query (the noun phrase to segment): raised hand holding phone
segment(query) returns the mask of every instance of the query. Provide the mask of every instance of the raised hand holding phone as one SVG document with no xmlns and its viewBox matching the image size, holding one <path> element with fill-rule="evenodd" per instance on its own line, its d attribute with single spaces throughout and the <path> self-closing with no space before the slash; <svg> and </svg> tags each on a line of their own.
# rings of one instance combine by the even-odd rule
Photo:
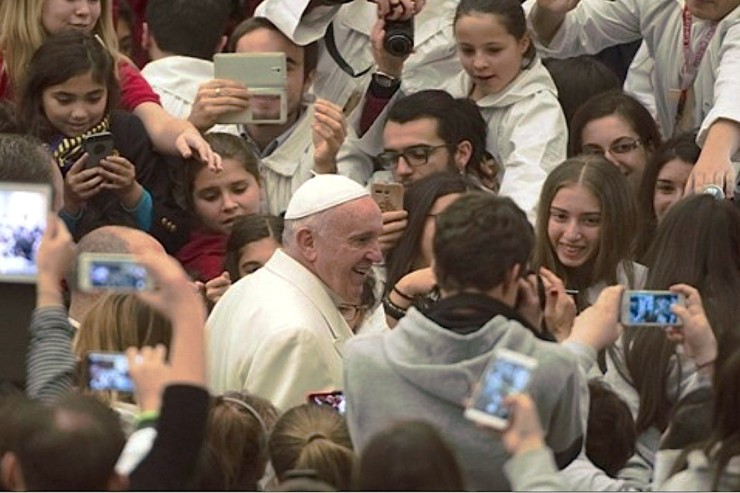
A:
<svg viewBox="0 0 740 493">
<path fill-rule="evenodd" d="M 684 284 L 678 284 L 670 287 L 670 291 L 680 294 L 685 298 L 685 305 L 676 304 L 671 307 L 671 311 L 683 321 L 682 326 L 672 326 L 667 328 L 667 336 L 670 340 L 683 345 L 685 355 L 693 360 L 699 369 L 708 366 L 717 358 L 717 341 L 713 331 L 704 311 L 701 296 L 698 290 L 691 286 Z"/>
</svg>

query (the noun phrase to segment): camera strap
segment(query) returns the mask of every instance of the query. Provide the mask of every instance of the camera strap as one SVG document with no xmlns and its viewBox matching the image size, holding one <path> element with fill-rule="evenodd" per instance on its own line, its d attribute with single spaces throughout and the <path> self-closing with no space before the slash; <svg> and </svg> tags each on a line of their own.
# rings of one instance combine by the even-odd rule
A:
<svg viewBox="0 0 740 493">
<path fill-rule="evenodd" d="M 334 26 L 332 21 L 328 27 L 324 39 L 325 45 L 330 55 L 340 68 L 344 72 L 353 78 L 358 78 L 363 76 L 369 72 L 374 66 L 374 64 L 370 66 L 366 69 L 360 72 L 356 73 L 353 68 L 349 65 L 339 52 L 336 43 L 334 33 Z"/>
</svg>

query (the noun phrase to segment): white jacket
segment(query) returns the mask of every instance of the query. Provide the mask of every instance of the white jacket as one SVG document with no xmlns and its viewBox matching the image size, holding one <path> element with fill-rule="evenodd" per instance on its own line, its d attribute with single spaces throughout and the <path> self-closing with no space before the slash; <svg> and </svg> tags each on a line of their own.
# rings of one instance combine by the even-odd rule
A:
<svg viewBox="0 0 740 493">
<path fill-rule="evenodd" d="M 680 88 L 679 79 L 684 56 L 682 41 L 684 0 L 623 0 L 606 2 L 602 0 L 582 0 L 574 11 L 569 12 L 555 37 L 547 47 L 537 45 L 544 54 L 561 58 L 596 53 L 609 46 L 630 42 L 643 37 L 654 63 L 653 81 L 660 125 L 664 135 L 672 135 L 678 105 L 673 91 Z M 702 146 L 709 127 L 720 118 L 740 122 L 740 26 L 740 5 L 718 23 L 717 29 L 700 64 L 694 85 L 695 103 L 693 110 L 694 125 L 701 126 L 698 141 Z M 693 18 L 692 25 L 693 46 L 697 47 L 710 22 Z M 535 0 L 527 0 L 526 6 L 530 9 Z"/>
<path fill-rule="evenodd" d="M 206 324 L 209 387 L 214 395 L 231 390 L 246 390 L 269 400 L 282 411 L 305 402 L 307 394 L 311 392 L 342 389 L 342 346 L 353 334 L 332 300 L 327 288 L 315 275 L 279 249 L 262 269 L 234 284 L 215 306 Z"/>
<path fill-rule="evenodd" d="M 487 96 L 476 102 L 488 126 L 486 148 L 504 168 L 504 174 L 499 194 L 510 197 L 526 212 L 530 222 L 535 223 L 537 205 L 541 188 L 549 172 L 566 159 L 568 134 L 567 125 L 557 97 L 557 89 L 548 72 L 537 58 L 531 67 L 525 70 L 500 93 Z M 445 89 L 455 97 L 466 97 L 470 92 L 472 81 L 463 70 L 454 81 Z"/>
<path fill-rule="evenodd" d="M 315 94 L 344 107 L 354 93 L 364 94 L 374 67 L 370 41 L 370 32 L 377 16 L 377 5 L 366 0 L 357 0 L 346 5 L 330 7 L 317 7 L 304 14 L 310 0 L 266 0 L 258 6 L 255 14 L 269 18 L 284 34 L 298 44 L 303 45 L 323 38 L 329 23 L 333 21 L 335 40 L 339 53 L 356 74 L 371 68 L 365 75 L 354 79 L 342 70 L 328 52 L 324 43 L 320 43 L 320 51 L 318 71 L 313 87 Z M 439 88 L 461 71 L 456 51 L 452 27 L 454 12 L 459 0 L 436 0 L 428 3 L 415 20 L 415 50 L 405 62 L 402 77 L 402 91 L 408 94 L 421 90 Z"/>
</svg>

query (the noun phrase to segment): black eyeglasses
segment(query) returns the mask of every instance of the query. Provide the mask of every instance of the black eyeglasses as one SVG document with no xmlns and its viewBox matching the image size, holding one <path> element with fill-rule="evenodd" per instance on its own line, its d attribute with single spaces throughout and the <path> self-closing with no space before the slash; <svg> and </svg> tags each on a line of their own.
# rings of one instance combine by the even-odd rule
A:
<svg viewBox="0 0 740 493">
<path fill-rule="evenodd" d="M 624 137 L 617 140 L 611 143 L 608 149 L 611 154 L 625 154 L 634 150 L 642 144 L 641 140 L 632 138 Z M 605 156 L 606 150 L 597 145 L 591 144 L 587 144 L 582 147 L 581 152 L 584 154 L 588 154 L 592 155 L 596 154 Z"/>
<path fill-rule="evenodd" d="M 400 151 L 387 151 L 377 155 L 376 160 L 384 170 L 392 170 L 397 167 L 399 158 L 403 157 L 406 162 L 409 166 L 414 167 L 425 165 L 432 154 L 434 154 L 437 150 L 445 148 L 450 149 L 456 146 L 448 144 L 442 144 L 437 146 L 421 145 L 413 146 Z"/>
</svg>

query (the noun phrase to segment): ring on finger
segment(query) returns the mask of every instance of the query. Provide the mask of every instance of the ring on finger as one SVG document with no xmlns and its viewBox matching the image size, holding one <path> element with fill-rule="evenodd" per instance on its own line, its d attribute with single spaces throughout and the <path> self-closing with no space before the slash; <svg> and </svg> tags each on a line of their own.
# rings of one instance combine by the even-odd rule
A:
<svg viewBox="0 0 740 493">
<path fill-rule="evenodd" d="M 215 93 L 217 97 L 220 97 L 221 95 L 221 87 L 218 87 L 215 89 Z"/>
</svg>

